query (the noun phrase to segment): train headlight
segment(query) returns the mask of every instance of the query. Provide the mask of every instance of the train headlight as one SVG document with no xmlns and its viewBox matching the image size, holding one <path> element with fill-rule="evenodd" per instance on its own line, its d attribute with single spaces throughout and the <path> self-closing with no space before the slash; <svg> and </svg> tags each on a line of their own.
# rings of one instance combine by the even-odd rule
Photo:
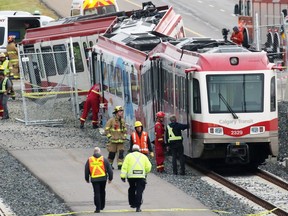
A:
<svg viewBox="0 0 288 216">
<path fill-rule="evenodd" d="M 238 65 L 239 63 L 239 59 L 236 57 L 231 57 L 230 60 L 230 64 L 233 65 Z"/>
<path fill-rule="evenodd" d="M 208 127 L 208 132 L 209 134 L 218 135 L 223 135 L 223 128 L 221 127 L 210 127 L 209 129 Z"/>
<path fill-rule="evenodd" d="M 256 127 L 251 127 L 250 130 L 250 134 L 260 134 L 265 132 L 265 127 L 263 126 L 256 126 L 258 127 L 254 126 Z"/>
</svg>

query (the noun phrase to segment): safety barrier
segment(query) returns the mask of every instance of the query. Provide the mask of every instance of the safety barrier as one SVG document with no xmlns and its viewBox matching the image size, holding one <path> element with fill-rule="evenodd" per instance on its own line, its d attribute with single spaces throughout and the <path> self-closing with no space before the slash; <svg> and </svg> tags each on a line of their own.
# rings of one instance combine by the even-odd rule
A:
<svg viewBox="0 0 288 216">
<path fill-rule="evenodd" d="M 19 60 L 22 99 L 23 101 L 23 119 L 16 119 L 19 121 L 23 122 L 27 125 L 42 124 L 48 125 L 63 124 L 65 121 L 70 120 L 75 121 L 79 115 L 78 100 L 79 102 L 78 93 L 77 78 L 73 72 L 73 66 L 74 62 L 70 60 L 68 48 L 63 51 L 52 51 L 51 49 L 41 50 L 43 52 L 31 53 L 20 53 Z"/>
</svg>

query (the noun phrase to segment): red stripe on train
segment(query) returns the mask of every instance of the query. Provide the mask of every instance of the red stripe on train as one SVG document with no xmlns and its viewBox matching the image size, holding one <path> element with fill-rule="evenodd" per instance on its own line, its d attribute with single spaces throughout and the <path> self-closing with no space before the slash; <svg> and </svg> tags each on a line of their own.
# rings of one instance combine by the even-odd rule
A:
<svg viewBox="0 0 288 216">
<path fill-rule="evenodd" d="M 268 121 L 258 122 L 254 124 L 252 124 L 243 128 L 237 128 L 237 129 L 229 127 L 226 127 L 222 125 L 218 124 L 209 123 L 205 123 L 197 121 L 192 121 L 192 132 L 195 133 L 208 133 L 208 128 L 211 127 L 222 127 L 224 132 L 224 135 L 235 137 L 239 137 L 244 136 L 250 134 L 250 128 L 254 126 L 263 126 L 265 127 L 265 131 L 277 131 L 278 129 L 278 118 L 275 118 L 275 119 Z M 242 133 L 237 133 L 237 131 L 240 132 Z M 234 121 L 239 121 L 237 120 L 236 120 Z M 233 122 L 230 123 L 233 124 Z"/>
</svg>

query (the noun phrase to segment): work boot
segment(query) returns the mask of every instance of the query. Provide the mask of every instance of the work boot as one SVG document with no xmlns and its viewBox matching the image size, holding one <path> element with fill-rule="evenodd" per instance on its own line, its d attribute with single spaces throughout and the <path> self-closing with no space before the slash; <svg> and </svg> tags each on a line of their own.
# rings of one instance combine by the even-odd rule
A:
<svg viewBox="0 0 288 216">
<path fill-rule="evenodd" d="M 93 125 L 93 129 L 96 129 L 100 127 L 97 125 Z"/>
<path fill-rule="evenodd" d="M 84 124 L 81 123 L 80 125 L 80 129 L 84 129 Z"/>
<path fill-rule="evenodd" d="M 138 208 L 137 206 L 136 211 L 137 212 L 141 212 L 142 211 L 139 206 Z"/>
</svg>

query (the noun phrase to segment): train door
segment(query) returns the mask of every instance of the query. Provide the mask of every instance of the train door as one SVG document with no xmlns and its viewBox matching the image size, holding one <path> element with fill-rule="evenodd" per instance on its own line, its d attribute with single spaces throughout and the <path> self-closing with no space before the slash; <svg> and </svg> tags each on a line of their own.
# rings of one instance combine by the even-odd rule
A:
<svg viewBox="0 0 288 216">
<path fill-rule="evenodd" d="M 164 110 L 163 100 L 164 96 L 164 89 L 165 81 L 163 80 L 163 76 L 162 63 L 161 59 L 157 58 L 153 58 L 151 61 L 150 69 L 149 72 L 148 70 L 150 79 L 146 82 L 150 84 L 149 88 L 151 88 L 152 97 L 152 101 L 153 107 L 152 105 L 154 119 L 156 119 L 155 113 L 156 114 L 158 111 L 163 110 Z"/>
</svg>

